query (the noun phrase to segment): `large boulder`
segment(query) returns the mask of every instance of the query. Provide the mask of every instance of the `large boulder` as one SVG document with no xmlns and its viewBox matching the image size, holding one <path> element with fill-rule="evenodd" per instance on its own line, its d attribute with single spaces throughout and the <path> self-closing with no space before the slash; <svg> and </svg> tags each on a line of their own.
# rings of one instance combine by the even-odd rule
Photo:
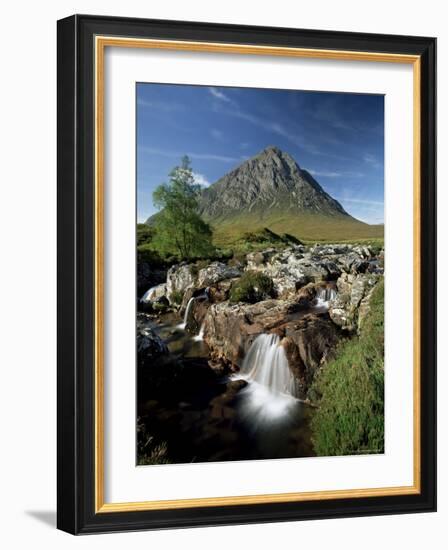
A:
<svg viewBox="0 0 448 550">
<path fill-rule="evenodd" d="M 373 289 L 380 279 L 381 275 L 370 273 L 366 273 L 356 274 L 344 272 L 337 281 L 338 294 L 334 300 L 330 303 L 329 314 L 333 322 L 343 329 L 350 332 L 358 330 L 360 323 L 368 311 L 368 304 Z"/>
<path fill-rule="evenodd" d="M 203 288 L 211 286 L 221 281 L 238 277 L 242 275 L 242 271 L 239 267 L 231 266 L 221 262 L 213 262 L 199 271 L 197 279 L 197 288 Z"/>
<path fill-rule="evenodd" d="M 252 343 L 258 335 L 264 332 L 269 332 L 283 322 L 287 314 L 297 309 L 297 305 L 291 302 L 279 300 L 267 300 L 253 304 L 232 304 L 226 302 L 210 305 L 204 320 L 204 338 L 209 347 L 212 360 L 217 361 L 222 361 L 234 369 L 241 367 L 244 357 Z"/>
<path fill-rule="evenodd" d="M 317 371 L 326 360 L 330 351 L 334 349 L 341 337 L 340 331 L 330 320 L 327 315 L 323 315 L 307 314 L 295 322 L 290 322 L 285 325 L 284 330 L 284 337 L 281 342 L 285 349 L 288 359 L 288 363 L 298 382 L 299 396 L 305 397 Z"/>
<path fill-rule="evenodd" d="M 141 298 L 141 302 L 146 303 L 156 301 L 162 297 L 166 297 L 167 293 L 167 289 L 166 282 L 158 285 L 150 287 L 144 294 Z"/>
<path fill-rule="evenodd" d="M 182 263 L 173 266 L 168 270 L 166 284 L 166 295 L 171 304 L 180 304 L 180 303 L 187 288 L 194 286 L 197 274 L 194 264 Z"/>
<path fill-rule="evenodd" d="M 299 395 L 304 398 L 316 371 L 325 360 L 329 352 L 341 337 L 340 330 L 329 318 L 327 314 L 307 313 L 299 298 L 294 300 L 268 300 L 254 304 L 229 304 L 228 302 L 212 305 L 208 310 L 204 320 L 204 338 L 209 348 L 212 361 L 226 365 L 229 370 L 233 371 L 241 368 L 245 356 L 258 335 L 265 333 L 274 333 L 279 336 L 287 354 L 289 365 L 298 382 Z M 307 297 L 303 293 L 301 300 Z"/>
</svg>

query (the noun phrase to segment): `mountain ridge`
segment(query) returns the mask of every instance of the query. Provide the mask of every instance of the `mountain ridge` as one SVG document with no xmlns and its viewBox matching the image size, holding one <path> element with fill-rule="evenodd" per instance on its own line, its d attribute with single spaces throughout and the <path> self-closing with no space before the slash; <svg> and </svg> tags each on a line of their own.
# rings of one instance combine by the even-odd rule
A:
<svg viewBox="0 0 448 550">
<path fill-rule="evenodd" d="M 301 168 L 294 158 L 274 145 L 270 145 L 254 156 L 246 160 L 211 185 L 200 192 L 198 211 L 202 218 L 213 227 L 216 243 L 223 244 L 236 238 L 239 234 L 267 227 L 273 231 L 289 233 L 300 239 L 314 239 L 341 238 L 345 239 L 382 237 L 384 231 L 381 227 L 367 224 L 351 216 L 338 201 L 329 195 L 308 171 Z M 158 214 L 156 214 L 146 221 L 150 226 Z"/>
</svg>

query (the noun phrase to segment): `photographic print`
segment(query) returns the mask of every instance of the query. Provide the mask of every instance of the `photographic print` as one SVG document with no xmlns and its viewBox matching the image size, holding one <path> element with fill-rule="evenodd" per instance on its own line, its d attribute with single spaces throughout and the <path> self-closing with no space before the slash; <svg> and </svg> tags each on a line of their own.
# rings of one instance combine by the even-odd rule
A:
<svg viewBox="0 0 448 550">
<path fill-rule="evenodd" d="M 223 525 L 436 511 L 436 195 L 435 76 L 436 42 L 434 38 L 75 15 L 58 22 L 58 528 L 73 534 Z"/>
<path fill-rule="evenodd" d="M 384 100 L 383 95 L 138 83 L 136 91 L 137 135 L 137 424 L 137 465 L 384 453 Z"/>
</svg>

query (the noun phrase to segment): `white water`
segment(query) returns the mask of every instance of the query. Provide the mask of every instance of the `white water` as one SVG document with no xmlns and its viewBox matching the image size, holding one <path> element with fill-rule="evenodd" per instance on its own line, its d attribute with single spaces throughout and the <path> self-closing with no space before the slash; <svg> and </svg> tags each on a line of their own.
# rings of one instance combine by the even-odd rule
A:
<svg viewBox="0 0 448 550">
<path fill-rule="evenodd" d="M 243 416 L 251 425 L 252 429 L 257 429 L 263 424 L 287 420 L 296 410 L 299 403 L 295 397 L 296 393 L 296 385 L 294 377 L 289 367 L 284 347 L 280 345 L 280 338 L 273 334 L 261 334 L 253 342 L 245 358 L 240 372 L 233 377 L 248 381 L 248 386 L 242 390 L 242 394 L 245 398 L 241 405 L 241 412 Z"/>
<path fill-rule="evenodd" d="M 316 307 L 328 307 L 330 302 L 335 299 L 337 295 L 337 291 L 333 288 L 329 287 L 323 287 L 318 290 L 316 294 Z"/>
<path fill-rule="evenodd" d="M 200 328 L 200 330 L 198 334 L 193 337 L 193 340 L 197 342 L 199 342 L 203 341 L 204 337 L 204 324 L 202 324 Z"/>
<path fill-rule="evenodd" d="M 193 296 L 188 302 L 184 315 L 183 322 L 177 325 L 177 328 L 183 330 L 185 330 L 189 314 L 190 311 L 192 306 L 195 299 Z"/>
<path fill-rule="evenodd" d="M 245 379 L 249 382 L 256 382 L 271 392 L 293 396 L 295 395 L 295 379 L 289 367 L 284 347 L 280 345 L 280 337 L 274 334 L 261 334 L 254 341 L 248 351 L 244 360 L 240 373 L 240 377 Z"/>
<path fill-rule="evenodd" d="M 158 286 L 153 286 L 147 291 L 145 293 L 141 298 L 140 301 L 146 303 L 151 301 L 152 299 L 152 295 L 155 290 L 157 287 Z"/>
</svg>

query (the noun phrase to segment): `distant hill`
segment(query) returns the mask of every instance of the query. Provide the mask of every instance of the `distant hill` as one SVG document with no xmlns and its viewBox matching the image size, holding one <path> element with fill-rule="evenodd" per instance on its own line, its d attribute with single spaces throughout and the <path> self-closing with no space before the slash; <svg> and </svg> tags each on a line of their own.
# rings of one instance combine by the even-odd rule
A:
<svg viewBox="0 0 448 550">
<path fill-rule="evenodd" d="M 266 228 L 280 234 L 285 233 L 304 240 L 346 240 L 376 238 L 382 238 L 384 233 L 384 225 L 369 225 L 354 218 L 347 213 L 339 202 L 332 198 L 306 170 L 301 169 L 292 157 L 275 146 L 269 146 L 255 156 L 245 161 L 238 167 L 201 192 L 199 211 L 204 220 L 213 226 L 216 244 L 224 245 L 229 244 L 240 238 L 243 234 Z M 151 224 L 152 218 L 145 222 Z"/>
</svg>

